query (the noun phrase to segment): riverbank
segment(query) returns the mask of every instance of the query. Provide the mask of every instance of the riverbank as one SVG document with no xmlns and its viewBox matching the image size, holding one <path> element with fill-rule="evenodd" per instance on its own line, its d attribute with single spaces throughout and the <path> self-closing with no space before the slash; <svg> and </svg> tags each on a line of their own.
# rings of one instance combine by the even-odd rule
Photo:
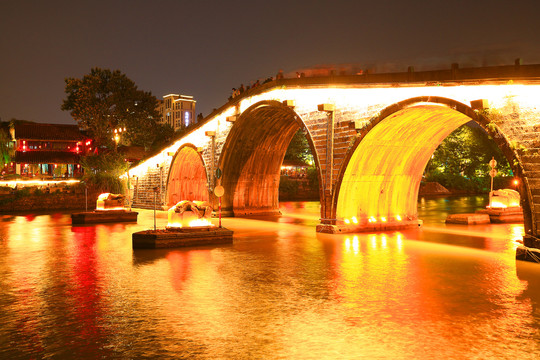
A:
<svg viewBox="0 0 540 360">
<path fill-rule="evenodd" d="M 95 209 L 96 200 L 100 192 L 89 190 L 85 193 L 85 188 L 80 186 L 65 186 L 63 187 L 56 187 L 43 189 L 36 187 L 27 187 L 19 189 L 12 189 L 0 191 L 0 212 L 5 213 L 17 213 L 31 211 L 70 210 L 77 210 L 86 209 L 91 210 Z"/>
<path fill-rule="evenodd" d="M 56 186 L 28 186 L 15 188 L 5 187 L 0 187 L 0 212 L 7 213 L 14 213 L 32 211 L 63 210 L 77 210 L 86 209 L 91 210 L 95 209 L 96 200 L 100 192 L 89 190 L 85 196 L 85 188 L 78 184 L 60 184 Z M 307 184 L 307 180 L 303 181 L 299 181 L 295 191 L 280 191 L 279 197 L 280 201 L 319 201 L 319 196 L 318 192 L 311 189 Z M 423 197 L 460 196 L 466 196 L 483 195 L 463 190 L 450 190 L 437 183 L 422 183 L 419 190 L 419 196 Z"/>
</svg>

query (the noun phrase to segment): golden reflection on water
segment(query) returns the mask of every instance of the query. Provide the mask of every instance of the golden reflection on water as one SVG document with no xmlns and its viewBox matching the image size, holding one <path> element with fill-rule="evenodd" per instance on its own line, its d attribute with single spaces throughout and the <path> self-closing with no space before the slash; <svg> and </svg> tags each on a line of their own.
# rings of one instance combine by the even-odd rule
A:
<svg viewBox="0 0 540 360">
<path fill-rule="evenodd" d="M 113 224 L 72 227 L 66 215 L 16 216 L 0 224 L 0 340 L 0 358 L 135 358 L 330 359 L 375 358 L 401 359 L 444 358 L 467 359 L 536 358 L 540 357 L 540 266 L 515 262 L 514 243 L 524 232 L 521 224 L 505 224 L 482 227 L 446 227 L 437 220 L 429 221 L 422 228 L 393 232 L 340 235 L 316 234 L 312 224 L 317 213 L 312 204 L 289 204 L 282 219 L 224 219 L 225 226 L 235 231 L 235 244 L 225 246 L 183 249 L 132 251 L 130 233 L 153 227 L 151 212 L 141 211 L 139 224 Z M 435 204 L 425 200 L 425 208 L 433 208 Z M 166 224 L 166 218 L 158 216 L 158 224 Z"/>
</svg>

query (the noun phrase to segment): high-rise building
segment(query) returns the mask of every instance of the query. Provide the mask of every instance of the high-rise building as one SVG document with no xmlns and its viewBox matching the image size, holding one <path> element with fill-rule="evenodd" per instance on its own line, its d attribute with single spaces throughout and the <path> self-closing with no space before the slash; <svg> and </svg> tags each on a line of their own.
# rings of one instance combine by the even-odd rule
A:
<svg viewBox="0 0 540 360">
<path fill-rule="evenodd" d="M 175 131 L 184 129 L 197 122 L 195 110 L 196 102 L 193 98 L 193 96 L 173 94 L 169 94 L 164 96 L 163 95 L 163 100 L 158 100 L 158 111 L 162 116 L 160 123 L 169 124 Z"/>
</svg>

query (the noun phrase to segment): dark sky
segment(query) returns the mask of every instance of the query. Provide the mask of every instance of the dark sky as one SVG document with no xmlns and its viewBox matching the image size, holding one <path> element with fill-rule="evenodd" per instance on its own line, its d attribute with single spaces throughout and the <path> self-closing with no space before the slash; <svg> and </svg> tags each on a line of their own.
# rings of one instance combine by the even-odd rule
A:
<svg viewBox="0 0 540 360">
<path fill-rule="evenodd" d="M 354 64 L 379 71 L 405 71 L 409 64 L 418 68 L 448 68 L 452 62 L 459 62 L 461 67 L 470 66 L 513 64 L 514 58 L 521 57 L 524 64 L 540 63 L 540 0 L 509 1 L 505 0 L 357 1 L 293 1 L 212 1 L 196 0 L 56 1 L 0 0 L 0 117 L 4 122 L 14 118 L 47 123 L 74 123 L 69 114 L 60 110 L 64 94 L 64 78 L 81 77 L 95 67 L 121 70 L 143 90 L 150 91 L 159 98 L 168 93 L 192 94 L 197 101 L 197 111 L 206 115 L 226 102 L 232 88 L 274 75 L 280 69 L 289 72 L 314 66 L 332 64 Z"/>
</svg>

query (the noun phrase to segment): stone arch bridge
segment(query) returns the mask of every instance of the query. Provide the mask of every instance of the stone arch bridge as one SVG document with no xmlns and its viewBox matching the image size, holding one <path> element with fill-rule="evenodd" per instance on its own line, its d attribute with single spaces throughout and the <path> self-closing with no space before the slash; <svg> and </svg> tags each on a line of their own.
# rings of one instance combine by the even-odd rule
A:
<svg viewBox="0 0 540 360">
<path fill-rule="evenodd" d="M 526 245 L 540 248 L 540 65 L 517 65 L 461 69 L 454 64 L 451 69 L 437 71 L 280 79 L 255 88 L 232 100 L 208 116 L 194 129 L 129 171 L 131 182 L 135 184 L 134 207 L 153 208 L 155 188 L 159 207 L 168 207 L 181 200 L 207 200 L 218 206 L 212 190 L 219 183 L 223 186 L 222 209 L 227 215 L 242 216 L 278 213 L 278 194 L 280 167 L 290 140 L 299 128 L 304 129 L 314 157 L 320 180 L 321 220 L 317 232 L 348 232 L 409 226 L 418 223 L 417 210 L 418 191 L 424 168 L 437 146 L 455 129 L 471 120 L 475 121 L 487 131 L 502 150 L 520 180 L 519 185 L 525 217 Z M 223 175 L 218 181 L 215 175 L 218 167 Z"/>
</svg>

